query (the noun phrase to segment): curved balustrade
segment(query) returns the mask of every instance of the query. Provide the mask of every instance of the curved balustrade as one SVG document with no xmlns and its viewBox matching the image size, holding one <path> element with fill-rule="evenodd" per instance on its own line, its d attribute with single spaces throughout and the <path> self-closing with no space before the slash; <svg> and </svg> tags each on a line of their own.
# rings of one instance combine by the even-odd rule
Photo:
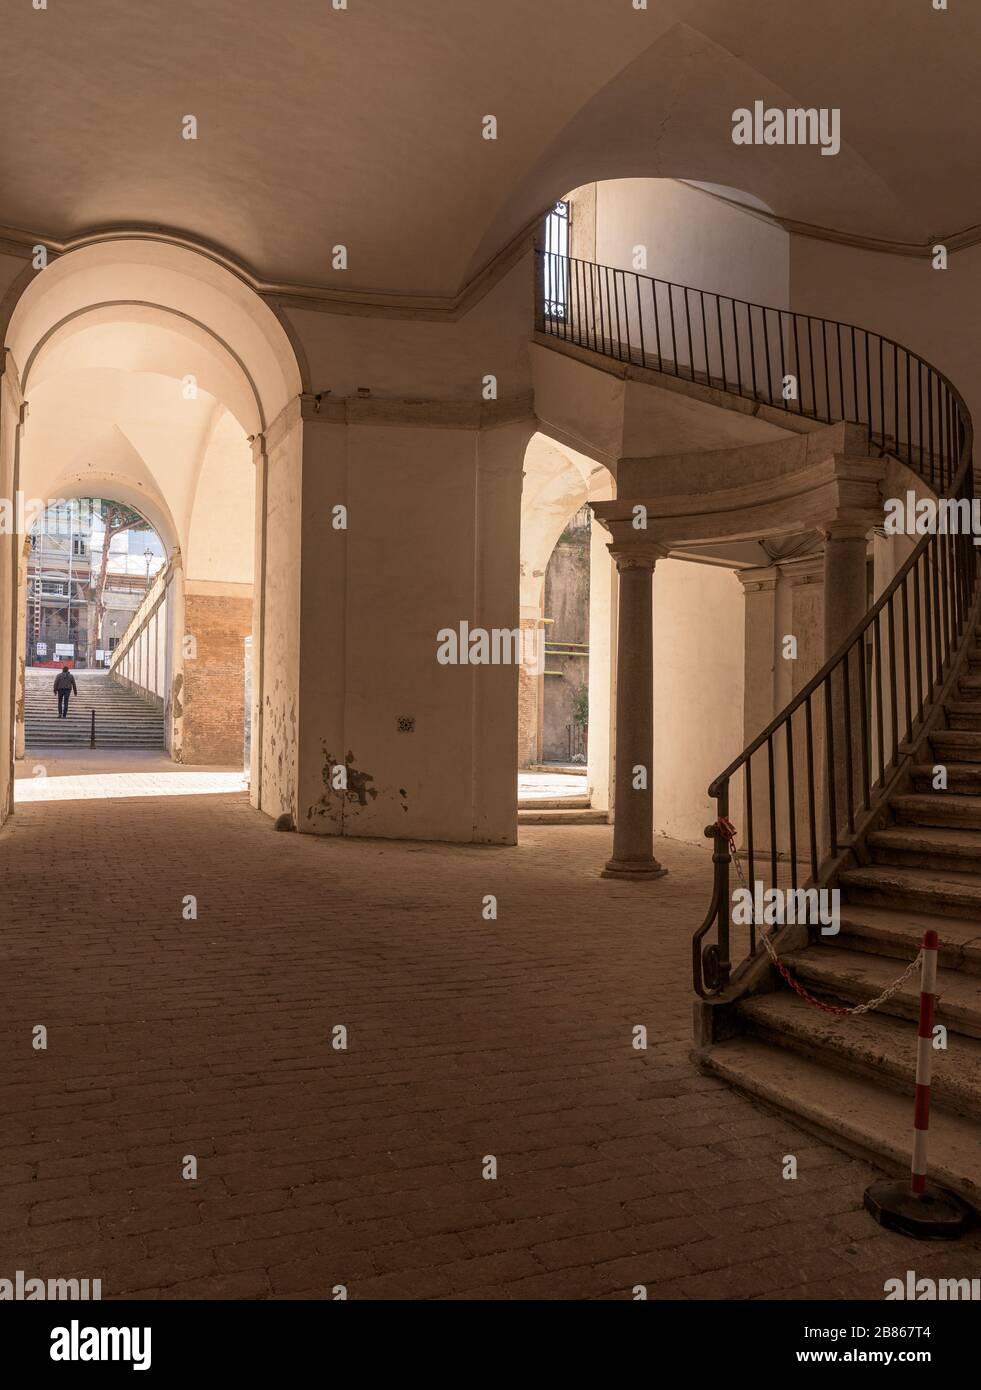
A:
<svg viewBox="0 0 981 1390">
<path fill-rule="evenodd" d="M 746 301 L 544 251 L 539 251 L 538 331 L 626 363 L 696 382 L 827 423 L 846 421 L 867 426 L 871 444 L 911 465 L 937 491 L 953 483 L 961 454 L 962 402 L 944 376 L 918 356 L 881 335 L 850 325 Z"/>
<path fill-rule="evenodd" d="M 936 531 L 923 536 L 884 592 L 833 655 L 798 694 L 710 785 L 718 821 L 705 832 L 714 842 L 714 882 L 709 912 L 692 939 L 695 991 L 705 999 L 728 989 L 736 961 L 744 965 L 760 950 L 754 920 L 734 923 L 731 908 L 731 852 L 719 821 L 738 815 L 742 839 L 739 865 L 750 888 L 806 888 L 826 880 L 841 852 L 851 846 L 882 805 L 931 713 L 977 610 L 978 563 L 969 514 L 974 497 L 971 417 L 959 392 L 937 369 L 894 341 L 855 326 L 753 303 L 547 252 L 539 252 L 538 331 L 623 362 L 677 376 L 824 422 L 846 421 L 866 427 L 871 448 L 902 460 L 949 504 Z M 955 507 L 961 509 L 958 526 L 946 524 Z"/>
</svg>

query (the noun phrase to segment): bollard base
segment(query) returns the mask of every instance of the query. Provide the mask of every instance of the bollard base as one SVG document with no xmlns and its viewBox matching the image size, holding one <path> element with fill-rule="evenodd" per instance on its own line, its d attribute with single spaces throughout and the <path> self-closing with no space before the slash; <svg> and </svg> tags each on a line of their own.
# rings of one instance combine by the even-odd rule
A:
<svg viewBox="0 0 981 1390">
<path fill-rule="evenodd" d="M 864 1194 L 864 1206 L 879 1224 L 888 1229 L 919 1239 L 956 1239 L 968 1231 L 973 1219 L 972 1210 L 953 1193 L 927 1182 L 923 1195 L 913 1194 L 908 1182 L 883 1180 L 871 1185 Z"/>
</svg>

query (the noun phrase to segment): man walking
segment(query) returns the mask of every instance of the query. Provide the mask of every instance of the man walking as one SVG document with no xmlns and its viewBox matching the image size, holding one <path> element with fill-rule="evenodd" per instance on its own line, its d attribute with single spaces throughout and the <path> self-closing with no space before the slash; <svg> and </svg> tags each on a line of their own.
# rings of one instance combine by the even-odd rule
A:
<svg viewBox="0 0 981 1390">
<path fill-rule="evenodd" d="M 77 695 L 77 687 L 74 677 L 66 663 L 55 679 L 53 688 L 58 698 L 58 717 L 67 719 L 69 703 L 71 694 Z"/>
</svg>

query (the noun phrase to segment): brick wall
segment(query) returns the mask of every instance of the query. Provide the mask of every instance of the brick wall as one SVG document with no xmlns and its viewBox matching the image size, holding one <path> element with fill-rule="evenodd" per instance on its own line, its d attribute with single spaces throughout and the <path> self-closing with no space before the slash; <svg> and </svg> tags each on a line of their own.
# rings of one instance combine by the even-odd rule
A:
<svg viewBox="0 0 981 1390">
<path fill-rule="evenodd" d="M 244 743 L 244 639 L 252 630 L 252 600 L 248 598 L 185 594 L 185 632 L 195 638 L 197 646 L 196 658 L 184 661 L 182 762 L 190 764 L 242 764 Z"/>
</svg>

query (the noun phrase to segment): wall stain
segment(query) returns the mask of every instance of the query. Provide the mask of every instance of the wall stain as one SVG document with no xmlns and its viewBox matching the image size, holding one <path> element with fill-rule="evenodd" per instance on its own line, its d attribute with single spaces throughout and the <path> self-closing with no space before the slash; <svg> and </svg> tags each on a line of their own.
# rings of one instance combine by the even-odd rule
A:
<svg viewBox="0 0 981 1390">
<path fill-rule="evenodd" d="M 347 753 L 343 764 L 346 775 L 346 787 L 334 786 L 334 769 L 342 765 L 325 744 L 322 744 L 324 763 L 321 775 L 325 790 L 318 802 L 307 810 L 307 820 L 317 817 L 325 818 L 337 827 L 339 833 L 343 834 L 347 808 L 365 807 L 379 796 L 379 788 L 370 785 L 375 779 L 372 773 L 355 768 L 355 755 L 352 750 Z"/>
</svg>

